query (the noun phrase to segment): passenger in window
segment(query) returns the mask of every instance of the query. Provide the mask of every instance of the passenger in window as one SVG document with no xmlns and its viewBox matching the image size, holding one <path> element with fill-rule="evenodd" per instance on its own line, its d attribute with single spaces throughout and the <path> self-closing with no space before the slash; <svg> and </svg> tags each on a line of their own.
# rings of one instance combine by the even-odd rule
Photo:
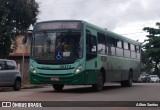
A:
<svg viewBox="0 0 160 110">
<path fill-rule="evenodd" d="M 64 50 L 64 45 L 65 43 L 61 41 L 63 40 L 59 39 L 58 38 L 56 49 L 58 52 L 63 52 Z"/>
</svg>

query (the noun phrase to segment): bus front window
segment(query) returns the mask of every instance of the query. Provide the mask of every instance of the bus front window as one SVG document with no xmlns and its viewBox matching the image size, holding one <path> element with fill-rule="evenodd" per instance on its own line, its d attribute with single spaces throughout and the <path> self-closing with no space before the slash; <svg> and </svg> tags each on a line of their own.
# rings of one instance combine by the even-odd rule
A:
<svg viewBox="0 0 160 110">
<path fill-rule="evenodd" d="M 80 32 L 56 32 L 52 33 L 48 32 L 43 33 L 35 34 L 33 46 L 33 58 L 39 60 L 62 60 L 77 59 L 82 57 L 82 46 L 83 44 L 81 34 Z"/>
</svg>

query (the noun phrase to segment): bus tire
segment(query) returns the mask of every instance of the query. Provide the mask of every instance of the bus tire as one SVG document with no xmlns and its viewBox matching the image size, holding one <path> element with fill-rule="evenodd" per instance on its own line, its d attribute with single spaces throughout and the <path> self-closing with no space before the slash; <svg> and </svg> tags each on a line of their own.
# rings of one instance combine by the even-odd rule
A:
<svg viewBox="0 0 160 110">
<path fill-rule="evenodd" d="M 52 84 L 52 88 L 53 87 L 55 91 L 59 92 L 60 90 L 61 92 L 64 86 L 64 84 Z"/>
<path fill-rule="evenodd" d="M 128 80 L 124 81 L 121 81 L 121 86 L 124 87 L 131 87 L 132 85 L 133 79 L 133 75 L 132 71 L 129 72 L 129 76 Z"/>
<path fill-rule="evenodd" d="M 94 90 L 94 91 L 98 92 L 103 90 L 104 83 L 104 79 L 103 74 L 100 70 L 99 72 L 99 74 L 98 78 L 97 83 L 92 85 L 92 87 Z"/>
</svg>

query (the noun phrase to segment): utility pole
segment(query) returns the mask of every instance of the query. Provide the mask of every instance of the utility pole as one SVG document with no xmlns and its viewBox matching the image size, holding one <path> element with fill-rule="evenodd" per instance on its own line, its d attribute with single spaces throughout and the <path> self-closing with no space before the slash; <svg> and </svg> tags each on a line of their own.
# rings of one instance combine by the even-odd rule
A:
<svg viewBox="0 0 160 110">
<path fill-rule="evenodd" d="M 25 51 L 27 39 L 27 35 L 25 35 L 22 40 L 23 47 L 23 51 L 22 64 L 22 71 L 21 75 L 22 79 L 22 84 L 23 86 L 24 74 L 24 63 L 25 55 Z"/>
</svg>

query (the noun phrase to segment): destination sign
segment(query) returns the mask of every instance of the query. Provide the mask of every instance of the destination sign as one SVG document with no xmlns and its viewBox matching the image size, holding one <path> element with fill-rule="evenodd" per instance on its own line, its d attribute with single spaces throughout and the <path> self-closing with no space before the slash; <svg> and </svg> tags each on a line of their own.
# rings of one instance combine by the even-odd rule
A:
<svg viewBox="0 0 160 110">
<path fill-rule="evenodd" d="M 77 21 L 72 22 L 74 21 L 67 22 L 61 21 L 63 22 L 58 21 L 56 22 L 52 21 L 54 22 L 46 22 L 38 23 L 36 24 L 34 29 L 35 31 L 44 30 L 50 30 L 65 29 L 71 29 L 80 30 L 81 28 L 81 22 L 75 22 Z"/>
</svg>

